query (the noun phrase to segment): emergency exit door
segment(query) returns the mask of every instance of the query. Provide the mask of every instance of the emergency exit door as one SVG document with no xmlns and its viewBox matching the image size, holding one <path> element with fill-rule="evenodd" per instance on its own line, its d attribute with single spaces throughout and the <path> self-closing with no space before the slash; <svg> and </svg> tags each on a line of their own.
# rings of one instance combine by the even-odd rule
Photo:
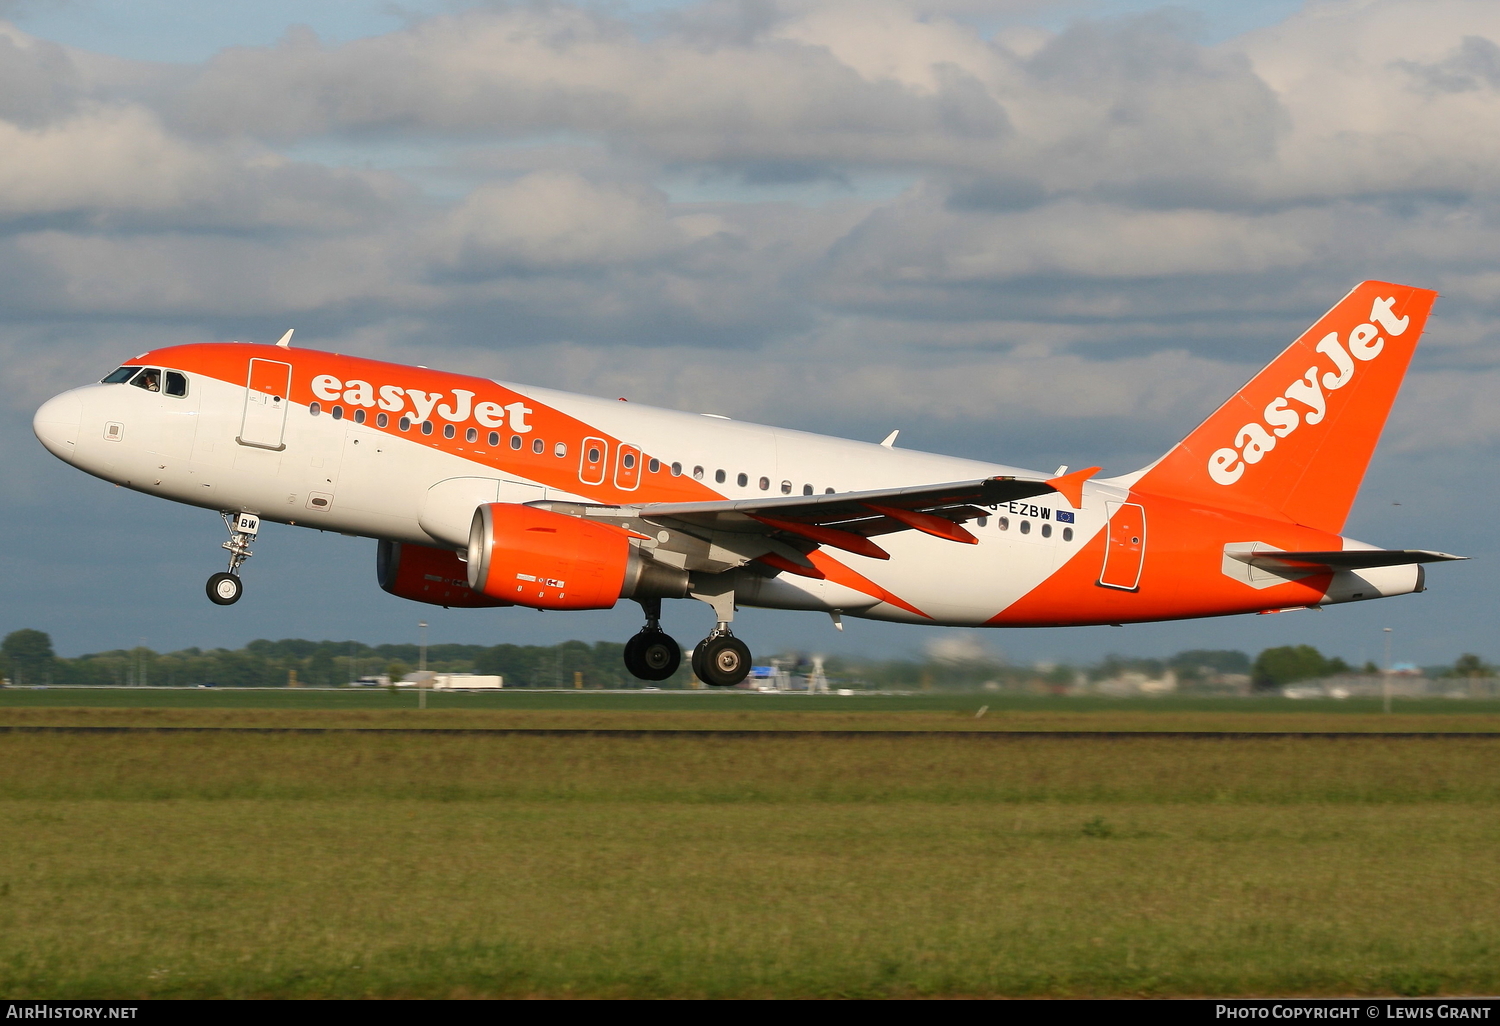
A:
<svg viewBox="0 0 1500 1026">
<path fill-rule="evenodd" d="M 251 359 L 249 368 L 241 430 L 237 439 L 239 444 L 275 450 L 285 449 L 283 437 L 289 399 L 291 365 L 282 362 L 260 359 Z"/>
<path fill-rule="evenodd" d="M 1138 588 L 1143 566 L 1146 537 L 1145 510 L 1140 504 L 1108 502 L 1106 506 L 1109 519 L 1104 563 L 1098 583 L 1102 586 L 1134 591 Z"/>
</svg>

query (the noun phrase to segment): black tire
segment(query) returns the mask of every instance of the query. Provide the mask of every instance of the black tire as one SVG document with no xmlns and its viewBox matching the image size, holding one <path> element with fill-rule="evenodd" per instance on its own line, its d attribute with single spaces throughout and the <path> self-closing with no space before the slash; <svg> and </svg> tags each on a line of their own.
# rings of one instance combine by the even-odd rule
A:
<svg viewBox="0 0 1500 1026">
<path fill-rule="evenodd" d="M 705 680 L 703 667 L 702 656 L 708 642 L 706 638 L 705 641 L 700 642 L 693 650 L 690 657 L 690 666 L 694 678 L 701 682 Z"/>
<path fill-rule="evenodd" d="M 653 681 L 665 681 L 676 673 L 681 663 L 682 655 L 680 647 L 675 640 L 663 632 L 655 631 L 636 635 L 643 639 L 638 651 L 644 672 L 636 674 L 642 679 Z"/>
<path fill-rule="evenodd" d="M 737 638 L 730 636 L 720 636 L 701 643 L 695 653 L 696 661 L 701 666 L 694 666 L 700 679 L 713 687 L 733 687 L 745 680 L 751 670 L 751 655 L 747 646 Z"/>
<path fill-rule="evenodd" d="M 206 586 L 206 592 L 210 601 L 218 605 L 231 605 L 238 601 L 243 593 L 243 584 L 237 576 L 226 572 L 222 572 L 212 575 L 208 580 Z"/>
</svg>

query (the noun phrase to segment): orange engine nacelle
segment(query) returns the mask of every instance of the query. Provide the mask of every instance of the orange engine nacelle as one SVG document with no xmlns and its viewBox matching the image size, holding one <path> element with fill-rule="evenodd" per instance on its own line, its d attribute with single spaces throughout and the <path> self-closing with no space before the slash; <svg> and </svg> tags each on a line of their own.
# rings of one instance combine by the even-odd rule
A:
<svg viewBox="0 0 1500 1026">
<path fill-rule="evenodd" d="M 448 607 L 470 608 L 508 606 L 512 603 L 477 593 L 469 587 L 464 563 L 457 554 L 449 550 L 419 545 L 381 540 L 377 550 L 377 577 L 382 590 L 398 597 Z"/>
<path fill-rule="evenodd" d="M 611 608 L 621 598 L 681 597 L 687 593 L 687 572 L 650 561 L 632 541 L 631 533 L 616 527 L 518 504 L 495 503 L 478 506 L 472 523 L 468 554 L 467 579 L 471 590 L 512 603 L 540 609 L 573 610 Z"/>
</svg>

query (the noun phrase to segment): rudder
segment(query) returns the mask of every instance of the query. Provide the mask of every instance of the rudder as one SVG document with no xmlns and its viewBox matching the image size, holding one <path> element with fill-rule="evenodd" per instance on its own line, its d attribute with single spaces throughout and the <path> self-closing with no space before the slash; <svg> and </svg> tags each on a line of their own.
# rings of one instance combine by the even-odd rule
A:
<svg viewBox="0 0 1500 1026">
<path fill-rule="evenodd" d="M 1435 291 L 1374 281 L 1358 285 L 1246 385 L 1135 482 L 1134 489 L 1285 519 L 1308 527 L 1340 533 L 1437 295 Z"/>
</svg>

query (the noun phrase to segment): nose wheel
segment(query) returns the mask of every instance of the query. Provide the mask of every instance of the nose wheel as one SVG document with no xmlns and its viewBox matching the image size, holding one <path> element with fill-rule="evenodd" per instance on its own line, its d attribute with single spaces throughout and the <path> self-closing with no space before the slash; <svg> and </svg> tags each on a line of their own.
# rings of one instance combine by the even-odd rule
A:
<svg viewBox="0 0 1500 1026">
<path fill-rule="evenodd" d="M 218 572 L 209 578 L 206 587 L 207 595 L 210 601 L 218 605 L 231 605 L 238 601 L 243 592 L 243 584 L 236 575 L 225 572 Z"/>
<path fill-rule="evenodd" d="M 254 554 L 248 547 L 258 533 L 259 517 L 255 514 L 226 512 L 222 516 L 231 538 L 221 546 L 231 554 L 227 572 L 220 572 L 211 576 L 206 583 L 206 592 L 210 601 L 217 605 L 232 605 L 240 599 L 243 593 L 243 585 L 238 575 L 240 566 Z"/>
</svg>

